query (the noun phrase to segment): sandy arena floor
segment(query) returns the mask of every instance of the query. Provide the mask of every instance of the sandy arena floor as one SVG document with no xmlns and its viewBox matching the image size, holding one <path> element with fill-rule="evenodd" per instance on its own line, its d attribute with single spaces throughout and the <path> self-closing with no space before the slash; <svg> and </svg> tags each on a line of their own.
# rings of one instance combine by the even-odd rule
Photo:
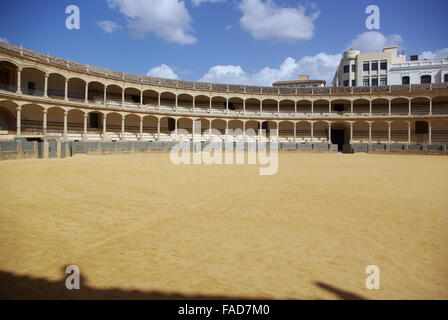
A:
<svg viewBox="0 0 448 320">
<path fill-rule="evenodd" d="M 273 176 L 258 176 L 258 166 L 222 166 L 172 165 L 167 154 L 86 156 L 57 160 L 21 160 L 0 162 L 0 298 L 9 298 L 232 298 L 347 299 L 354 298 L 379 299 L 448 299 L 448 158 L 440 156 L 305 154 L 280 154 L 278 174 Z M 70 264 L 79 265 L 81 272 L 81 290 L 76 292 L 64 290 L 64 267 Z M 365 267 L 376 264 L 381 270 L 381 290 L 365 289 Z"/>
</svg>

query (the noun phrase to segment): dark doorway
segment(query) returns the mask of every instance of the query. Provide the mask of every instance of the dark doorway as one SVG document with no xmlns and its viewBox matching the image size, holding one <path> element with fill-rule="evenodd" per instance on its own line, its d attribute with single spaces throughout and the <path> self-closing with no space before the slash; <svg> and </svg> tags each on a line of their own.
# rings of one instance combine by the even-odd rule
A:
<svg viewBox="0 0 448 320">
<path fill-rule="evenodd" d="M 343 150 L 343 146 L 345 142 L 345 130 L 341 129 L 332 129 L 331 132 L 331 140 L 332 144 L 337 144 L 338 146 L 338 151 L 342 152 Z"/>
</svg>

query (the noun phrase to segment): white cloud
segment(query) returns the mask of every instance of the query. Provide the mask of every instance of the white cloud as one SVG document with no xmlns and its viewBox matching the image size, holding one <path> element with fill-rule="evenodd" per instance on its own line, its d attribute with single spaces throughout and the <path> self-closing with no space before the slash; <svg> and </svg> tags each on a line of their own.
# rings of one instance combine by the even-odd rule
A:
<svg viewBox="0 0 448 320">
<path fill-rule="evenodd" d="M 119 29 L 123 28 L 122 27 L 116 23 L 112 21 L 106 20 L 102 21 L 97 22 L 97 24 L 104 32 L 108 33 L 112 33 Z"/>
<path fill-rule="evenodd" d="M 9 42 L 9 40 L 5 38 L 1 37 L 0 38 L 0 42 L 10 43 Z"/>
<path fill-rule="evenodd" d="M 203 3 L 209 2 L 210 3 L 224 2 L 227 0 L 192 0 L 192 1 L 194 5 L 194 6 L 198 6 L 202 4 Z"/>
<path fill-rule="evenodd" d="M 240 20 L 241 27 L 249 32 L 255 39 L 270 39 L 280 41 L 286 41 L 307 40 L 313 37 L 315 28 L 314 23 L 320 13 L 317 11 L 307 16 L 303 5 L 296 8 L 282 7 L 277 6 L 272 0 L 267 0 L 264 2 L 261 0 L 242 0 L 239 7 L 243 14 Z"/>
<path fill-rule="evenodd" d="M 191 17 L 182 0 L 108 0 L 109 8 L 116 9 L 126 16 L 128 23 L 128 27 L 132 35 L 136 37 L 143 37 L 148 33 L 153 33 L 166 41 L 181 44 L 193 44 L 198 40 L 190 34 L 193 30 L 191 26 Z"/>
<path fill-rule="evenodd" d="M 326 80 L 329 84 L 338 66 L 341 58 L 341 54 L 331 55 L 324 53 L 320 53 L 314 56 L 306 56 L 299 60 L 289 57 L 284 60 L 278 68 L 272 68 L 266 67 L 253 74 L 246 73 L 240 66 L 215 66 L 209 69 L 207 73 L 203 75 L 199 81 L 219 83 L 255 85 L 271 86 L 274 81 L 297 79 L 299 74 L 309 74 L 311 79 Z"/>
<path fill-rule="evenodd" d="M 420 58 L 423 59 L 443 59 L 448 58 L 448 48 L 442 48 L 444 49 L 440 49 L 434 52 L 430 51 L 425 51 L 421 54 Z"/>
<path fill-rule="evenodd" d="M 162 64 L 162 65 L 154 67 L 155 68 L 150 69 L 147 73 L 148 76 L 152 76 L 156 77 L 172 79 L 179 79 L 178 75 L 176 74 L 172 68 L 164 64 Z"/>
<path fill-rule="evenodd" d="M 351 49 L 358 50 L 366 53 L 383 51 L 381 50 L 385 47 L 395 45 L 400 45 L 403 41 L 402 37 L 398 34 L 394 34 L 386 36 L 379 32 L 375 31 L 369 31 L 363 33 L 359 35 L 353 40 L 352 40 L 350 44 L 346 49 Z"/>
</svg>

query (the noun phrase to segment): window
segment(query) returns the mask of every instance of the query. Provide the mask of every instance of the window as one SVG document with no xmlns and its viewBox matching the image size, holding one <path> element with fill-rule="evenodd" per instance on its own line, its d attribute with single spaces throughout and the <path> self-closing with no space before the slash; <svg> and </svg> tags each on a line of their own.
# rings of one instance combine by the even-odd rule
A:
<svg viewBox="0 0 448 320">
<path fill-rule="evenodd" d="M 418 134 L 428 134 L 429 130 L 428 129 L 428 122 L 422 121 L 416 121 L 415 126 L 415 133 Z"/>
<path fill-rule="evenodd" d="M 403 76 L 402 79 L 402 85 L 405 85 L 410 84 L 410 77 L 408 76 Z"/>
<path fill-rule="evenodd" d="M 371 85 L 369 83 L 369 78 L 364 78 L 363 81 L 363 86 L 369 87 L 367 86 Z"/>
<path fill-rule="evenodd" d="M 378 63 L 377 62 L 373 62 L 372 65 L 372 69 L 373 71 L 377 71 L 378 69 Z"/>
<path fill-rule="evenodd" d="M 352 87 L 356 86 L 356 81 L 354 80 L 353 79 L 351 85 Z"/>
<path fill-rule="evenodd" d="M 349 81 L 348 80 L 344 80 L 343 82 L 343 86 L 346 87 L 348 87 L 349 83 Z"/>
<path fill-rule="evenodd" d="M 344 73 L 348 73 L 349 71 L 349 65 L 345 65 L 343 71 Z"/>
<path fill-rule="evenodd" d="M 387 61 L 384 61 L 380 63 L 380 69 L 383 70 L 387 70 Z"/>
<path fill-rule="evenodd" d="M 372 86 L 378 86 L 378 78 L 372 78 Z"/>
<path fill-rule="evenodd" d="M 356 72 L 356 66 L 354 63 L 352 66 L 352 70 L 350 71 L 355 72 Z"/>
<path fill-rule="evenodd" d="M 381 78 L 380 81 L 380 85 L 383 86 L 387 86 L 387 78 Z"/>
<path fill-rule="evenodd" d="M 363 65 L 363 71 L 369 71 L 370 68 L 368 67 L 370 67 L 369 62 L 364 62 Z"/>
<path fill-rule="evenodd" d="M 425 75 L 421 76 L 421 83 L 423 84 L 427 83 L 431 83 L 431 76 L 429 75 Z"/>
<path fill-rule="evenodd" d="M 172 118 L 168 118 L 168 130 L 170 131 L 174 131 L 175 129 L 175 122 L 176 120 Z"/>
<path fill-rule="evenodd" d="M 448 81 L 448 73 L 444 75 L 444 82 L 447 83 Z"/>
</svg>

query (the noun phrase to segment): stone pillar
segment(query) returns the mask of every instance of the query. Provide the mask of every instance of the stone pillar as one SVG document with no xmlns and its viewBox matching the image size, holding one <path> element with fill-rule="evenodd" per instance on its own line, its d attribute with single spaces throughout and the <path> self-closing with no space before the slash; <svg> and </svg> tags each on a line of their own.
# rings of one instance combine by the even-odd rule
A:
<svg viewBox="0 0 448 320">
<path fill-rule="evenodd" d="M 429 115 L 432 115 L 432 98 L 430 98 L 429 111 Z"/>
<path fill-rule="evenodd" d="M 314 122 L 310 122 L 311 126 L 311 143 L 315 142 L 314 141 Z"/>
<path fill-rule="evenodd" d="M 243 99 L 243 114 L 247 113 L 246 112 L 246 101 L 247 100 Z"/>
<path fill-rule="evenodd" d="M 353 115 L 353 110 L 354 112 L 353 105 L 353 101 L 352 99 L 350 107 L 351 113 L 350 111 L 351 115 Z"/>
<path fill-rule="evenodd" d="M 278 100 L 277 103 L 277 117 L 279 117 L 280 109 L 280 100 Z"/>
<path fill-rule="evenodd" d="M 350 132 L 349 143 L 351 146 L 353 139 L 353 122 L 350 122 Z"/>
<path fill-rule="evenodd" d="M 143 141 L 143 122 L 144 118 L 142 117 L 140 117 L 139 135 L 140 142 L 141 141 Z"/>
<path fill-rule="evenodd" d="M 262 113 L 262 109 L 263 111 L 262 104 L 262 100 L 260 100 L 260 116 Z"/>
<path fill-rule="evenodd" d="M 85 91 L 85 97 L 84 102 L 87 103 L 88 103 L 88 85 L 89 85 L 87 81 L 86 80 Z"/>
<path fill-rule="evenodd" d="M 160 141 L 160 123 L 161 121 L 159 117 L 157 120 L 157 141 Z"/>
<path fill-rule="evenodd" d="M 195 110 L 195 98 L 194 96 L 192 101 L 193 105 L 192 103 L 193 110 L 192 111 L 194 114 Z"/>
<path fill-rule="evenodd" d="M 371 144 L 372 140 L 372 122 L 370 121 L 368 122 L 369 126 L 369 144 Z"/>
<path fill-rule="evenodd" d="M 103 114 L 103 140 L 106 140 L 107 128 L 107 114 Z"/>
<path fill-rule="evenodd" d="M 18 94 L 22 94 L 21 85 L 21 71 L 23 70 L 19 69 L 17 71 L 17 88 L 16 93 Z"/>
<path fill-rule="evenodd" d="M 333 143 L 331 141 L 331 134 L 332 122 L 328 122 L 328 144 L 329 144 Z"/>
<path fill-rule="evenodd" d="M 88 115 L 86 112 L 84 115 L 84 120 L 83 137 L 84 141 L 87 141 L 87 127 Z"/>
<path fill-rule="evenodd" d="M 314 112 L 314 101 L 311 101 L 311 114 L 315 113 Z"/>
<path fill-rule="evenodd" d="M 142 106 L 144 105 L 143 98 L 143 90 L 141 90 L 140 93 L 140 101 L 139 105 Z"/>
<path fill-rule="evenodd" d="M 392 100 L 389 100 L 388 113 L 390 117 L 391 115 L 391 110 Z"/>
<path fill-rule="evenodd" d="M 48 112 L 45 108 L 43 111 L 43 134 L 46 135 L 47 133 L 47 114 Z"/>
<path fill-rule="evenodd" d="M 431 145 L 432 143 L 432 122 L 430 121 L 428 121 L 428 145 Z"/>
<path fill-rule="evenodd" d="M 63 139 L 66 140 L 67 140 L 67 136 L 68 132 L 67 128 L 68 120 L 68 111 L 65 111 L 64 114 L 64 126 Z"/>
<path fill-rule="evenodd" d="M 176 93 L 175 98 L 175 110 L 177 110 L 178 106 L 178 96 Z"/>
<path fill-rule="evenodd" d="M 104 94 L 103 101 L 104 105 L 106 105 L 107 99 L 107 87 L 105 84 L 104 89 Z"/>
<path fill-rule="evenodd" d="M 369 115 L 372 116 L 372 100 L 369 100 Z"/>
<path fill-rule="evenodd" d="M 47 98 L 48 96 L 48 77 L 49 77 L 46 73 L 44 76 L 44 97 Z"/>
<path fill-rule="evenodd" d="M 293 142 L 296 143 L 296 130 L 297 124 L 295 121 L 293 124 L 294 129 Z"/>
<path fill-rule="evenodd" d="M 332 107 L 331 101 L 329 101 L 329 113 L 331 116 L 332 113 L 332 109 L 331 111 Z"/>
<path fill-rule="evenodd" d="M 175 139 L 177 142 L 178 136 L 178 120 L 177 118 L 173 120 L 175 120 Z"/>
<path fill-rule="evenodd" d="M 297 107 L 298 101 L 295 101 L 294 114 L 294 115 L 297 114 Z"/>
<path fill-rule="evenodd" d="M 392 122 L 390 121 L 387 122 L 388 126 L 388 144 L 392 143 L 391 142 L 391 126 Z"/>
<path fill-rule="evenodd" d="M 70 80 L 66 79 L 65 80 L 64 96 L 64 100 L 67 101 L 68 99 L 68 81 Z"/>
<path fill-rule="evenodd" d="M 228 113 L 229 109 L 228 108 L 229 104 L 229 100 L 230 99 L 226 98 L 226 108 L 225 113 Z"/>
<path fill-rule="evenodd" d="M 121 124 L 121 140 L 124 140 L 125 130 L 125 115 L 122 115 Z"/>
<path fill-rule="evenodd" d="M 121 98 L 122 102 L 121 100 L 122 105 L 124 105 L 125 99 L 125 89 L 126 88 L 122 87 L 122 100 Z"/>
<path fill-rule="evenodd" d="M 17 121 L 16 128 L 17 126 L 16 130 L 17 128 L 16 133 L 16 135 L 19 136 L 21 135 L 21 107 L 19 107 L 21 106 L 17 107 L 16 111 L 17 113 L 16 117 Z"/>
<path fill-rule="evenodd" d="M 412 113 L 412 105 L 411 101 L 413 100 L 409 100 L 409 110 L 408 115 L 410 116 Z"/>
<path fill-rule="evenodd" d="M 411 122 L 407 122 L 408 126 L 408 144 L 411 144 Z"/>
</svg>

